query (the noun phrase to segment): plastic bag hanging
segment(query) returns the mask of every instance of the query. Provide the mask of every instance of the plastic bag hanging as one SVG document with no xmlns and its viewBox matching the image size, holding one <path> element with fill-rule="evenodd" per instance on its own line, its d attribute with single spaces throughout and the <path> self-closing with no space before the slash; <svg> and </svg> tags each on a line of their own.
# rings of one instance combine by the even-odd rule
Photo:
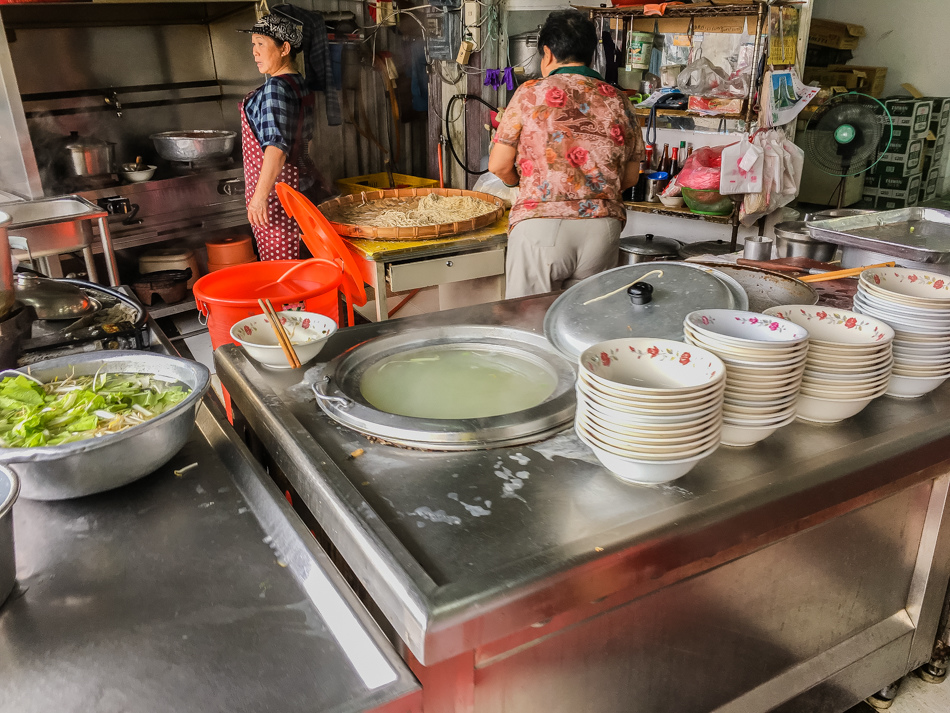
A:
<svg viewBox="0 0 950 713">
<path fill-rule="evenodd" d="M 727 146 L 722 153 L 722 159 L 719 192 L 723 194 L 761 193 L 763 188 L 764 151 L 761 147 L 748 140 L 747 136 L 743 134 L 737 143 Z"/>
</svg>

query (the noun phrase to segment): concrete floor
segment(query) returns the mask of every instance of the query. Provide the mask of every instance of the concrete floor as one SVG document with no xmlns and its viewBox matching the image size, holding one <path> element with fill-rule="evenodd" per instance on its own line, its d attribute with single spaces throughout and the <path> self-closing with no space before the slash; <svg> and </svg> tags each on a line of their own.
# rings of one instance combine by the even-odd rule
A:
<svg viewBox="0 0 950 713">
<path fill-rule="evenodd" d="M 950 685 L 945 682 L 938 684 L 926 683 L 912 673 L 902 680 L 898 694 L 891 707 L 887 709 L 889 713 L 950 713 Z M 876 713 L 876 709 L 865 703 L 861 703 L 851 709 L 846 713 Z"/>
</svg>

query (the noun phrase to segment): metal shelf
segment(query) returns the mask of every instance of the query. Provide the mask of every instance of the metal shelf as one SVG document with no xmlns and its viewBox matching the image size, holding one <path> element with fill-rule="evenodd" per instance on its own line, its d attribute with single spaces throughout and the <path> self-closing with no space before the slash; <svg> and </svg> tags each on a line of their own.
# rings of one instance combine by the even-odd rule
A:
<svg viewBox="0 0 950 713">
<path fill-rule="evenodd" d="M 197 310 L 197 303 L 193 296 L 189 293 L 188 297 L 181 301 L 173 304 L 168 304 L 160 300 L 156 300 L 151 306 L 146 306 L 149 316 L 154 319 L 158 319 L 189 311 Z"/>
<path fill-rule="evenodd" d="M 756 16 L 759 11 L 759 2 L 749 4 L 697 6 L 668 6 L 662 16 L 654 16 L 659 19 L 702 17 L 727 16 Z M 655 17 L 644 13 L 644 6 L 616 7 L 598 7 L 574 5 L 577 10 L 601 15 L 623 17 Z"/>
<path fill-rule="evenodd" d="M 723 216 L 717 216 L 705 215 L 694 213 L 686 207 L 667 207 L 660 203 L 624 201 L 624 204 L 627 209 L 637 212 L 672 217 L 689 219 L 728 225 L 733 225 L 735 210 L 729 215 Z"/>
</svg>

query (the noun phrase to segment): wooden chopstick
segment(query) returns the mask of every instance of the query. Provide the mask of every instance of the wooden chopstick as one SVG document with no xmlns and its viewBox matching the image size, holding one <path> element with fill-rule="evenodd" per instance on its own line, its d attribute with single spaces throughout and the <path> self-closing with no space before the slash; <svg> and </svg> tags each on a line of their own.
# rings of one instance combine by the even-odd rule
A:
<svg viewBox="0 0 950 713">
<path fill-rule="evenodd" d="M 878 264 L 858 267 L 805 276 L 798 278 L 801 282 L 818 282 L 841 279 L 859 275 L 865 270 L 870 269 L 884 267 L 892 267 L 896 264 L 893 262 L 887 262 Z"/>
<path fill-rule="evenodd" d="M 269 299 L 258 299 L 258 303 L 265 315 L 269 317 L 271 324 L 273 330 L 289 364 L 293 369 L 302 366 L 299 360 L 288 336 L 282 325 L 272 304 Z"/>
</svg>

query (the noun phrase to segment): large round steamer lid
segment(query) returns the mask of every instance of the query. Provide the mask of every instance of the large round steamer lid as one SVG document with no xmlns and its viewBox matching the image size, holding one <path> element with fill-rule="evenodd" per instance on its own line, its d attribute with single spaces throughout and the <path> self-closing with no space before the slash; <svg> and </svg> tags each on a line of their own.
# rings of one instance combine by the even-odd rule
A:
<svg viewBox="0 0 950 713">
<path fill-rule="evenodd" d="M 696 309 L 713 308 L 735 309 L 737 303 L 728 286 L 713 274 L 682 264 L 653 262 L 615 268 L 586 279 L 570 288 L 555 300 L 545 316 L 544 332 L 550 342 L 563 354 L 575 361 L 585 349 L 598 342 L 625 337 L 653 337 L 682 340 L 684 317 Z M 654 270 L 662 270 L 662 276 L 652 274 L 644 280 L 653 287 L 652 300 L 645 305 L 633 305 L 625 287 Z M 595 302 L 589 302 L 616 290 L 615 294 Z"/>
<path fill-rule="evenodd" d="M 627 236 L 620 239 L 620 251 L 645 256 L 678 256 L 681 243 L 673 239 L 648 233 L 644 235 Z"/>
</svg>

